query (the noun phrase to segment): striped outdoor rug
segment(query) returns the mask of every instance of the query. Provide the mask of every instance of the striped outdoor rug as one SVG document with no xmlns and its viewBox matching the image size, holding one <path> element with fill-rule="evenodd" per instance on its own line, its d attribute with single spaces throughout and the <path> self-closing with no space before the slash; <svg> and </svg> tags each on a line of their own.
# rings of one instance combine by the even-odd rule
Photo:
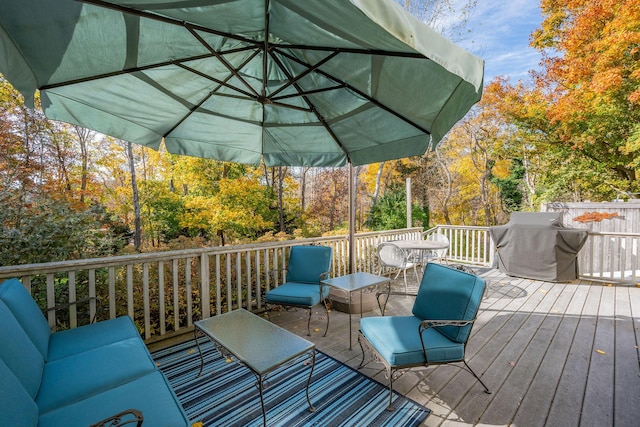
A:
<svg viewBox="0 0 640 427">
<path fill-rule="evenodd" d="M 417 426 L 428 416 L 430 410 L 398 394 L 394 395 L 394 412 L 386 411 L 388 400 L 388 388 L 317 350 L 315 366 L 309 391 L 311 402 L 317 411 L 310 413 L 306 398 L 305 389 L 310 367 L 304 363 L 302 358 L 297 362 L 274 371 L 267 379 L 264 392 L 268 426 Z M 201 360 L 194 340 L 152 353 L 153 358 L 167 377 L 192 422 L 202 422 L 204 426 L 262 426 L 263 421 L 258 389 L 255 377 L 248 369 L 234 362 L 227 362 L 206 338 L 200 338 L 205 360 L 202 376 L 196 378 Z"/>
</svg>

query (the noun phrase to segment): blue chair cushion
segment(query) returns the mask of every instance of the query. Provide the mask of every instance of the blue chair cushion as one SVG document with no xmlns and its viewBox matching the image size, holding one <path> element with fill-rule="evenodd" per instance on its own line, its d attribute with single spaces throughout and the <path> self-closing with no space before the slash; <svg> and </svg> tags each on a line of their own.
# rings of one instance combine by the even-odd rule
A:
<svg viewBox="0 0 640 427">
<path fill-rule="evenodd" d="M 418 330 L 421 320 L 414 316 L 390 316 L 388 317 L 370 317 L 362 318 L 360 324 L 360 330 L 369 342 L 392 367 L 398 367 L 425 364 L 425 359 Z M 464 344 L 454 342 L 440 333 L 434 328 L 430 328 L 423 332 L 423 337 L 429 363 L 440 363 L 460 361 L 464 359 Z"/>
<path fill-rule="evenodd" d="M 318 284 L 320 275 L 330 271 L 332 259 L 332 248 L 323 246 L 293 246 L 290 251 L 290 254 L 288 262 L 286 282 L 307 283 L 313 283 Z"/>
<path fill-rule="evenodd" d="M 7 306 L 45 359 L 46 361 L 49 342 L 49 338 L 51 334 L 50 328 L 42 312 L 26 289 L 18 279 L 10 279 L 0 284 L 0 298 Z"/>
<path fill-rule="evenodd" d="M 45 363 L 42 355 L 18 322 L 11 311 L 3 301 L 0 301 L 0 358 L 13 373 L 31 398 L 35 398 L 41 385 L 41 381 Z"/>
<path fill-rule="evenodd" d="M 45 366 L 40 389 L 36 398 L 36 402 L 42 414 L 118 386 L 152 372 L 157 369 L 141 338 L 136 337 L 90 350 L 61 359 L 48 362 Z"/>
<path fill-rule="evenodd" d="M 128 383 L 117 386 L 98 395 L 88 397 L 63 407 L 55 409 L 40 416 L 38 427 L 85 427 L 127 409 L 134 408 L 142 412 L 145 426 L 162 427 L 185 427 L 191 425 L 178 400 L 161 372 L 156 371 Z"/>
<path fill-rule="evenodd" d="M 277 304 L 311 307 L 317 304 L 329 294 L 329 286 L 322 286 L 322 296 L 320 293 L 320 287 L 316 280 L 316 284 L 302 283 L 285 283 L 269 291 L 265 294 L 265 298 L 268 303 Z"/>
<path fill-rule="evenodd" d="M 38 422 L 38 408 L 34 401 L 24 388 L 21 383 L 3 361 L 4 360 L 0 359 L 0 426 L 37 426 Z"/>
<path fill-rule="evenodd" d="M 138 331 L 133 322 L 128 316 L 121 316 L 121 317 L 83 326 L 76 328 L 58 332 L 51 335 L 49 345 L 49 351 L 47 357 L 48 361 L 56 360 L 123 340 L 140 336 Z"/>
<path fill-rule="evenodd" d="M 477 276 L 437 264 L 428 263 L 426 267 L 412 311 L 415 316 L 424 320 L 474 320 L 481 302 L 485 287 L 485 280 Z M 471 332 L 472 324 L 463 327 L 449 326 L 435 328 L 440 332 L 452 340 L 459 343 L 466 343 Z M 433 303 L 437 300 L 441 303 Z"/>
</svg>

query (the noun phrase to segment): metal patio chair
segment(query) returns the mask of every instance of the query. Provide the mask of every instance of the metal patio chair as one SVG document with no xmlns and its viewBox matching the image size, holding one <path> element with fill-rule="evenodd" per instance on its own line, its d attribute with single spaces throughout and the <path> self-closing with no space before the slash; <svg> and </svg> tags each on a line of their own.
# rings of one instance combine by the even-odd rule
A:
<svg viewBox="0 0 640 427">
<path fill-rule="evenodd" d="M 267 314 L 269 314 L 269 305 L 277 305 L 297 307 L 309 310 L 308 327 L 308 334 L 310 337 L 310 323 L 312 312 L 312 307 L 322 302 L 326 309 L 327 319 L 324 336 L 326 336 L 329 325 L 329 311 L 326 298 L 329 294 L 329 286 L 321 283 L 322 280 L 329 278 L 332 259 L 332 248 L 324 246 L 293 246 L 290 251 L 284 283 L 268 291 L 265 295 L 265 300 L 267 304 Z"/>
<path fill-rule="evenodd" d="M 412 316 L 391 316 L 369 317 L 361 319 L 358 339 L 362 350 L 362 359 L 359 368 L 374 360 L 384 365 L 389 382 L 390 397 L 387 409 L 392 411 L 393 381 L 400 370 L 416 367 L 460 362 L 483 386 L 486 393 L 491 393 L 486 385 L 465 361 L 465 348 L 485 290 L 485 281 L 481 277 L 438 264 L 429 263 L 426 267 L 412 310 Z M 369 350 L 374 356 L 369 362 L 365 363 L 365 350 Z"/>
<path fill-rule="evenodd" d="M 403 249 L 399 247 L 392 242 L 383 242 L 378 245 L 376 251 L 379 263 L 379 274 L 382 274 L 383 268 L 397 269 L 397 272 L 394 278 L 395 281 L 402 272 L 406 294 L 408 287 L 407 283 L 406 270 L 413 268 L 417 280 L 418 278 L 418 273 L 416 267 L 417 264 L 410 259 L 407 252 Z"/>
</svg>

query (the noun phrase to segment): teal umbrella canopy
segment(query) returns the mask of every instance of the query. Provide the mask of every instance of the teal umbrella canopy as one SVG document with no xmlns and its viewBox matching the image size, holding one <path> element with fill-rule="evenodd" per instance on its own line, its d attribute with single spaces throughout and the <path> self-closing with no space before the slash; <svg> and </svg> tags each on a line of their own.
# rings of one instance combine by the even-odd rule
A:
<svg viewBox="0 0 640 427">
<path fill-rule="evenodd" d="M 168 152 L 249 164 L 313 166 L 359 165 L 422 154 L 440 141 L 449 130 L 482 97 L 483 62 L 433 31 L 390 0 L 78 0 L 0 0 L 0 71 L 32 106 L 34 94 L 39 89 L 43 108 L 49 118 L 83 126 L 105 134 L 157 149 L 164 139 Z"/>
</svg>

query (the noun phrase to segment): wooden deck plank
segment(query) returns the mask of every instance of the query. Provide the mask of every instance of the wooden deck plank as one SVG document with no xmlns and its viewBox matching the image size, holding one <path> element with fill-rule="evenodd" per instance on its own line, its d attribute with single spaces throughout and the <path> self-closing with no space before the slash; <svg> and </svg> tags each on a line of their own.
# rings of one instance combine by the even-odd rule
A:
<svg viewBox="0 0 640 427">
<path fill-rule="evenodd" d="M 591 361 L 587 375 L 587 381 L 581 419 L 581 425 L 611 425 L 613 418 L 614 375 L 615 345 L 615 328 L 614 324 L 615 308 L 615 288 L 600 285 L 602 289 L 600 301 L 594 320 L 596 326 L 591 354 Z"/>
<path fill-rule="evenodd" d="M 595 332 L 594 318 L 600 299 L 602 286 L 583 285 L 589 287 L 589 291 L 580 315 L 578 324 L 573 341 L 569 343 L 569 353 L 567 357 L 547 420 L 547 425 L 570 426 L 579 426 L 583 407 L 583 402 Z"/>
<path fill-rule="evenodd" d="M 615 343 L 614 410 L 613 425 L 632 425 L 639 422 L 640 418 L 640 369 L 638 349 L 638 342 L 635 334 L 632 313 L 632 288 L 625 286 L 618 286 L 616 290 Z"/>
</svg>

